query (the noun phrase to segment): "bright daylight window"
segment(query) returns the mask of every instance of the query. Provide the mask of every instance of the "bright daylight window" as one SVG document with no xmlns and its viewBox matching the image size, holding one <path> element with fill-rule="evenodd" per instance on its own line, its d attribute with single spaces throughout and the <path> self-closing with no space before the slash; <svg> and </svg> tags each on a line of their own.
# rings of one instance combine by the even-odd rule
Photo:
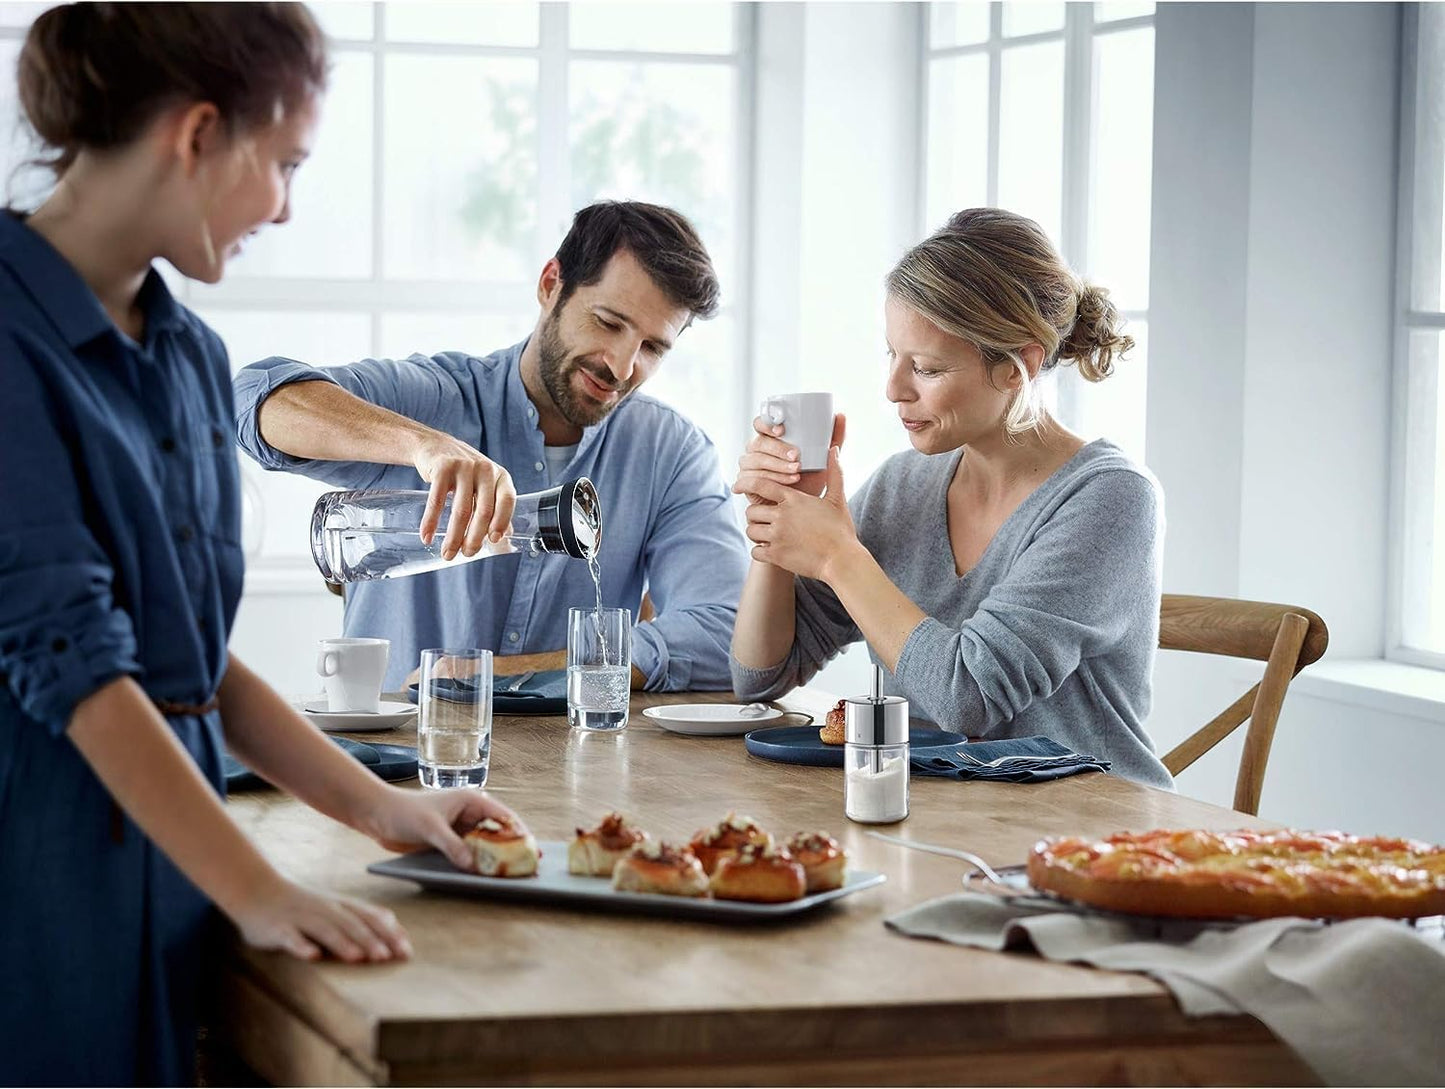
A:
<svg viewBox="0 0 1445 1089">
<path fill-rule="evenodd" d="M 1152 3 L 958 3 L 929 4 L 925 232 L 938 228 L 954 210 L 983 205 L 1002 207 L 1037 220 L 1076 270 L 1110 290 L 1137 345 L 1109 379 L 1097 386 L 1083 381 L 1072 367 L 1062 367 L 1049 395 L 1061 420 L 1087 437 L 1109 436 L 1142 463 L 1144 457 L 1147 357 L 1154 35 Z"/>
<path fill-rule="evenodd" d="M 730 436 L 742 416 L 741 242 L 748 145 L 745 58 L 752 33 L 749 5 L 721 3 L 472 4 L 325 2 L 311 4 L 332 42 L 333 72 L 316 147 L 294 182 L 292 222 L 259 233 L 218 286 L 184 285 L 180 294 L 225 339 L 235 369 L 272 354 L 321 364 L 453 349 L 484 355 L 522 340 L 536 322 L 535 278 L 562 238 L 575 209 L 601 197 L 646 199 L 673 206 L 691 217 L 714 258 L 724 288 L 720 315 L 687 331 L 647 390 L 683 410 L 713 437 Z M 311 505 L 324 486 L 298 477 L 262 472 L 244 458 L 250 584 L 316 584 L 304 533 Z M 13 67 L 26 25 L 45 5 L 0 4 L 0 164 L 6 175 L 31 152 L 16 136 Z"/>
<path fill-rule="evenodd" d="M 1435 4 L 1404 5 L 1406 75 L 1402 92 L 1401 173 L 1397 349 L 1395 476 L 1390 632 L 1390 657 L 1445 669 L 1445 496 L 1445 384 L 1441 377 L 1442 341 L 1445 337 L 1445 261 L 1445 80 L 1445 8 Z"/>
</svg>

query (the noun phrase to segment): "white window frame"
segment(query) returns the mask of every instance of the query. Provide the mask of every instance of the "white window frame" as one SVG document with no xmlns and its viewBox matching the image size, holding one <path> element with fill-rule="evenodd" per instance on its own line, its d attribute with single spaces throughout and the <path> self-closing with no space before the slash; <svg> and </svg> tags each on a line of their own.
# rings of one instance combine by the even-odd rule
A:
<svg viewBox="0 0 1445 1089">
<path fill-rule="evenodd" d="M 918 135 L 920 151 L 919 189 L 917 196 L 919 237 L 938 225 L 924 222 L 928 207 L 928 176 L 927 161 L 932 61 L 985 53 L 989 58 L 989 84 L 987 205 L 998 204 L 1002 55 L 1005 49 L 1062 40 L 1065 46 L 1061 237 L 1056 240 L 1065 261 L 1080 271 L 1089 268 L 1088 231 L 1092 169 L 1091 156 L 1093 112 L 1093 48 L 1096 38 L 1155 25 L 1154 13 L 1096 23 L 1093 3 L 1065 3 L 1065 23 L 1061 29 L 1007 37 L 1003 34 L 1003 0 L 991 0 L 988 41 L 945 47 L 932 46 L 930 22 L 933 3 L 920 4 L 920 113 Z M 1075 414 L 1077 382 L 1057 381 L 1058 417 L 1067 424 Z M 1126 322 L 1149 322 L 1148 307 L 1119 311 Z"/>
<path fill-rule="evenodd" d="M 1435 480 L 1436 421 L 1439 369 L 1432 375 L 1411 375 L 1410 334 L 1418 330 L 1445 330 L 1445 310 L 1420 310 L 1413 308 L 1415 243 L 1420 230 L 1415 223 L 1419 101 L 1420 45 L 1419 9 L 1414 4 L 1401 5 L 1402 26 L 1399 171 L 1391 446 L 1389 583 L 1387 601 L 1385 658 L 1407 664 L 1445 670 L 1445 654 L 1406 644 L 1407 610 L 1427 597 L 1441 564 L 1430 570 L 1434 496 L 1443 482 Z M 1438 240 L 1441 208 L 1435 207 L 1428 218 Z M 1438 177 L 1432 191 L 1437 199 L 1443 190 Z M 1432 410 L 1410 414 L 1411 404 Z M 1435 549 L 1445 548 L 1445 542 L 1434 542 Z"/>
</svg>

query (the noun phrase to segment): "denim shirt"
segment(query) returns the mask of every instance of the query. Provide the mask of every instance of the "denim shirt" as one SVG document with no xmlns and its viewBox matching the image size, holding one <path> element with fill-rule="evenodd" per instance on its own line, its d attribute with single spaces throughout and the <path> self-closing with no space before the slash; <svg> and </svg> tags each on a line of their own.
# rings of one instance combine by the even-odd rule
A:
<svg viewBox="0 0 1445 1089">
<path fill-rule="evenodd" d="M 226 351 L 214 333 L 173 299 L 156 270 L 149 271 L 138 300 L 146 316 L 143 345 L 121 334 L 78 273 L 45 240 L 12 214 L 0 214 L 0 354 L 4 378 L 0 407 L 0 703 L 0 731 L 23 719 L 60 735 L 78 702 L 117 676 L 133 675 L 154 700 L 200 704 L 214 695 L 226 668 L 228 636 L 242 589 L 239 471 L 230 437 L 231 395 Z"/>
<path fill-rule="evenodd" d="M 652 691 L 730 689 L 729 647 L 748 556 L 714 447 L 701 430 L 673 409 L 648 396 L 634 394 L 598 424 L 585 429 L 562 478 L 590 477 L 599 492 L 603 522 L 600 562 L 603 605 L 637 609 L 647 589 L 658 615 L 633 629 L 632 659 Z M 265 468 L 296 471 L 346 489 L 426 489 L 414 467 L 297 459 L 276 450 L 260 438 L 258 408 L 271 391 L 288 382 L 320 379 L 464 441 L 507 469 L 522 495 L 552 486 L 537 414 L 521 379 L 519 362 L 525 342 L 482 358 L 452 352 L 320 369 L 276 356 L 246 367 L 235 379 L 236 423 L 239 444 Z M 346 587 L 346 635 L 387 637 L 392 641 L 386 685 L 398 689 L 426 647 L 483 647 L 505 655 L 565 649 L 568 608 L 595 603 L 594 587 L 586 563 L 562 556 L 510 554 L 407 578 L 353 584 Z"/>
</svg>

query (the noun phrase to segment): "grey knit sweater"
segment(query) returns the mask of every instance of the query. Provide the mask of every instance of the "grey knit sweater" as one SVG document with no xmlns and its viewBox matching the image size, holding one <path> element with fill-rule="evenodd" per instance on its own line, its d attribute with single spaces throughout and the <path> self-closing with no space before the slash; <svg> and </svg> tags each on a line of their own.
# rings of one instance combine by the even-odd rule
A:
<svg viewBox="0 0 1445 1089">
<path fill-rule="evenodd" d="M 1077 751 L 1111 760 L 1114 774 L 1172 789 L 1172 778 L 1157 757 L 1143 726 L 1151 705 L 1151 672 L 1158 640 L 1163 516 L 1159 484 L 1111 443 L 1099 439 L 1086 445 L 1056 471 L 1007 518 L 974 568 L 958 577 L 947 532 L 945 495 L 963 452 L 926 456 L 909 450 L 890 458 L 849 502 L 859 537 L 891 580 L 928 616 L 910 634 L 893 675 L 885 671 L 885 691 L 909 698 L 911 713 L 949 730 L 987 739 L 1045 735 Z M 806 682 L 841 649 L 863 636 L 827 585 L 801 577 L 795 583 L 796 635 L 788 656 L 774 668 L 756 670 L 731 662 L 735 691 L 743 699 L 768 699 Z"/>
</svg>

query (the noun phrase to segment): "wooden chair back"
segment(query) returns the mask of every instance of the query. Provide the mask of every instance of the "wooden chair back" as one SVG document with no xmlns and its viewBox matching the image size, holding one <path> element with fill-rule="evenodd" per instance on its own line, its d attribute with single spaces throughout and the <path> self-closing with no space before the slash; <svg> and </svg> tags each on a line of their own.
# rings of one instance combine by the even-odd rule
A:
<svg viewBox="0 0 1445 1089">
<path fill-rule="evenodd" d="M 1164 756 L 1163 763 L 1176 776 L 1245 722 L 1249 722 L 1236 783 L 1233 808 L 1252 815 L 1257 815 L 1262 784 L 1276 726 L 1289 683 L 1299 671 L 1322 656 L 1328 644 L 1328 630 L 1323 620 L 1311 610 L 1294 606 L 1224 598 L 1164 594 L 1161 606 L 1160 648 L 1230 656 L 1267 662 L 1263 678 L 1230 706 Z"/>
</svg>

